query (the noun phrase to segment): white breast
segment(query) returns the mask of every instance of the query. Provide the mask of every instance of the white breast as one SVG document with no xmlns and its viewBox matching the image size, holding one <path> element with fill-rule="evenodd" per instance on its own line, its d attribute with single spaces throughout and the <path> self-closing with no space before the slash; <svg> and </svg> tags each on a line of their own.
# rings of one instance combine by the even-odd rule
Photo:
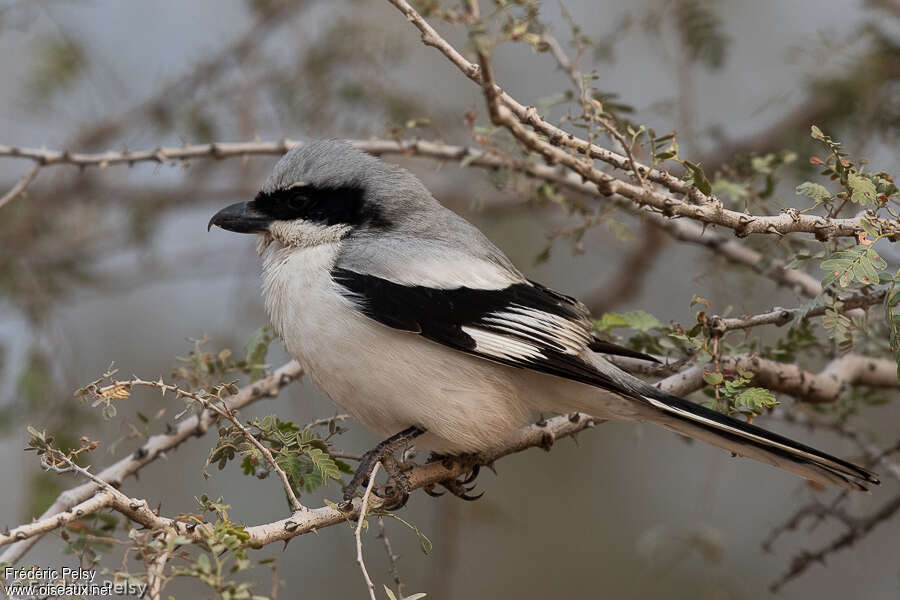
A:
<svg viewBox="0 0 900 600">
<path fill-rule="evenodd" d="M 424 427 L 430 433 L 416 442 L 416 446 L 444 453 L 472 452 L 495 444 L 528 420 L 530 409 L 516 391 L 523 371 L 502 366 L 449 349 L 414 334 L 391 329 L 361 314 L 351 302 L 340 294 L 329 276 L 340 248 L 338 242 L 306 248 L 277 248 L 267 254 L 264 261 L 263 286 L 266 307 L 275 330 L 282 338 L 289 353 L 303 365 L 316 385 L 338 406 L 384 436 L 389 436 L 412 425 Z"/>
</svg>

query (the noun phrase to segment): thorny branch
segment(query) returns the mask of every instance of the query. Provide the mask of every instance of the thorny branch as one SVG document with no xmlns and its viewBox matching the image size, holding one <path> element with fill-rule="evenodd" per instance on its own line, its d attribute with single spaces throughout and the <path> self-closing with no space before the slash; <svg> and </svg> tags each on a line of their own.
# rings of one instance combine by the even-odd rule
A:
<svg viewBox="0 0 900 600">
<path fill-rule="evenodd" d="M 791 322 L 798 316 L 798 309 L 773 308 L 770 312 L 736 318 L 727 318 L 716 315 L 708 317 L 708 325 L 711 331 L 718 334 L 722 334 L 728 331 L 751 328 L 762 325 L 774 325 L 781 326 Z M 886 293 L 886 289 L 868 294 L 859 294 L 843 299 L 841 310 L 845 312 L 857 309 L 862 309 L 883 303 Z M 830 307 L 822 305 L 811 309 L 800 315 L 803 320 L 818 316 L 824 315 Z"/>
<path fill-rule="evenodd" d="M 172 392 L 177 397 L 186 397 L 198 403 L 206 410 L 210 411 L 231 422 L 241 433 L 244 439 L 258 450 L 276 473 L 281 480 L 293 511 L 304 511 L 308 509 L 300 503 L 296 496 L 285 472 L 277 463 L 270 450 L 252 435 L 236 416 L 234 409 L 225 403 L 212 402 L 205 395 L 188 391 L 171 384 L 166 384 L 161 379 L 157 381 L 150 381 L 137 378 L 129 380 L 118 380 L 99 390 L 101 394 L 107 389 L 125 389 L 129 390 L 134 387 L 152 387 L 161 390 L 164 396 L 166 392 Z"/>
<path fill-rule="evenodd" d="M 704 194 L 690 184 L 662 170 L 650 168 L 637 162 L 636 173 L 666 189 L 665 193 L 625 182 L 593 167 L 593 158 L 626 172 L 632 168 L 628 158 L 584 140 L 545 121 L 534 107 L 525 107 L 495 84 L 492 74 L 483 71 L 485 54 L 482 48 L 478 52 L 482 66 L 471 63 L 451 45 L 405 0 L 388 0 L 420 31 L 423 43 L 438 49 L 471 80 L 483 88 L 492 122 L 509 130 L 523 146 L 541 155 L 552 164 L 561 164 L 597 186 L 604 195 L 618 194 L 627 198 L 641 207 L 648 207 L 668 217 L 678 216 L 691 218 L 702 223 L 728 227 L 740 238 L 755 233 L 785 234 L 799 232 L 811 233 L 823 240 L 839 236 L 854 236 L 863 230 L 861 217 L 834 219 L 801 213 L 795 210 L 787 210 L 779 215 L 751 215 L 727 209 L 713 196 Z M 888 234 L 900 233 L 900 224 L 867 214 L 866 218 L 877 224 Z"/>
<path fill-rule="evenodd" d="M 105 505 L 97 496 L 103 494 L 95 483 L 89 482 L 65 491 L 48 507 L 37 521 L 20 527 L 10 534 L 11 540 L 5 541 L 2 545 L 17 541 L 0 556 L 0 562 L 17 562 L 37 541 L 41 535 L 82 516 L 94 512 Z M 159 458 L 164 458 L 167 452 L 175 449 L 188 439 L 204 435 L 208 429 L 218 421 L 219 416 L 207 411 L 202 411 L 183 420 L 176 426 L 169 427 L 165 433 L 152 436 L 135 452 L 100 471 L 95 476 L 117 488 L 123 484 L 126 477 L 136 474 L 140 469 Z M 235 394 L 225 400 L 225 404 L 235 411 L 264 398 L 277 396 L 284 386 L 302 376 L 302 370 L 298 364 L 292 361 L 278 368 L 270 375 L 250 385 L 243 387 Z M 343 415 L 335 418 L 347 418 Z"/>
<path fill-rule="evenodd" d="M 57 501 L 39 520 L 0 534 L 0 546 L 16 542 L 25 543 L 47 532 L 104 508 L 110 508 L 151 529 L 170 531 L 194 541 L 201 541 L 203 530 L 196 532 L 197 527 L 212 528 L 210 523 L 189 523 L 162 516 L 149 509 L 146 500 L 124 497 L 111 485 L 104 488 L 92 482 L 71 491 L 86 489 L 80 496 L 69 493 L 67 498 L 78 498 L 73 502 Z M 597 424 L 589 415 L 577 414 L 559 416 L 525 427 L 501 445 L 473 456 L 448 462 L 440 461 L 415 466 L 407 473 L 411 490 L 427 487 L 467 474 L 475 464 L 490 465 L 502 457 L 534 447 L 549 448 L 558 438 L 571 437 Z M 348 507 L 330 505 L 299 512 L 286 519 L 246 528 L 249 546 L 257 548 L 360 517 L 361 500 L 357 497 Z M 804 397 L 813 393 L 813 387 L 820 396 L 824 391 L 804 380 L 811 378 L 838 389 L 842 383 L 854 382 L 869 385 L 889 384 L 881 380 L 883 365 L 872 359 L 851 355 L 838 360 L 817 376 L 801 374 L 797 383 L 789 376 L 784 390 L 792 389 Z M 702 370 L 698 367 L 669 377 L 656 384 L 671 393 L 683 395 L 703 388 Z M 782 369 L 795 367 L 748 357 L 721 358 L 723 368 L 744 368 L 763 375 L 777 378 Z M 121 477 L 138 469 L 131 470 L 127 467 L 109 468 L 94 476 L 99 481 L 121 483 L 121 478 L 112 480 L 107 472 L 113 470 Z M 255 385 L 269 385 L 268 391 L 279 385 L 281 377 L 276 373 Z M 28 548 L 13 552 L 13 547 L 0 560 L 17 562 Z M 243 390 L 230 401 L 233 407 L 242 393 L 244 404 L 250 403 L 249 393 Z M 374 508 L 380 508 L 382 500 L 373 496 L 368 502 Z M 157 453 L 161 444 L 155 435 L 145 447 L 154 443 Z M 204 417 L 206 426 L 215 421 L 208 416 Z M 900 386 L 895 377 L 889 385 Z M 293 363 L 279 370 L 290 368 L 298 369 Z"/>
<path fill-rule="evenodd" d="M 754 385 L 790 395 L 801 401 L 812 404 L 823 404 L 837 401 L 842 390 L 851 385 L 863 385 L 874 387 L 900 389 L 900 380 L 896 375 L 896 363 L 888 359 L 881 359 L 853 354 L 848 354 L 833 360 L 819 373 L 809 372 L 794 364 L 779 362 L 750 355 L 720 356 L 719 365 L 725 371 L 736 372 L 740 370 L 754 373 Z M 669 391 L 677 395 L 686 395 L 703 387 L 704 366 L 693 366 L 662 381 L 670 387 Z M 617 357 L 612 361 L 628 370 L 647 371 L 656 368 L 636 359 Z"/>
<path fill-rule="evenodd" d="M 848 527 L 846 532 L 817 551 L 804 551 L 794 557 L 788 570 L 769 586 L 772 592 L 776 592 L 787 583 L 798 576 L 815 563 L 820 563 L 824 564 L 826 557 L 840 550 L 851 546 L 877 526 L 893 517 L 900 509 L 900 494 L 882 505 L 879 509 L 869 516 L 862 518 L 855 518 L 845 514 L 838 519 Z M 832 517 L 836 515 L 836 509 L 829 510 L 823 506 L 822 518 L 829 513 Z"/>
<path fill-rule="evenodd" d="M 0 157 L 29 159 L 41 166 L 69 165 L 81 168 L 103 168 L 113 165 L 131 165 L 143 162 L 163 164 L 170 162 L 183 162 L 195 159 L 220 159 L 267 155 L 282 155 L 301 141 L 285 139 L 277 142 L 218 143 L 157 148 L 152 150 L 116 152 L 86 153 L 13 147 L 0 145 Z M 663 230 L 677 240 L 707 247 L 732 262 L 744 265 L 805 296 L 812 298 L 822 293 L 822 287 L 817 279 L 799 270 L 785 268 L 784 264 L 777 261 L 767 261 L 763 255 L 734 239 L 729 239 L 692 220 L 669 218 L 647 207 L 639 207 L 623 196 L 613 195 L 608 198 L 619 207 L 637 214 Z M 511 160 L 497 154 L 467 147 L 420 140 L 357 140 L 350 142 L 358 148 L 375 155 L 413 155 L 442 160 L 454 160 L 466 165 L 489 169 L 510 169 L 538 179 L 549 181 L 592 197 L 600 196 L 601 192 L 596 184 L 584 181 L 575 173 L 528 161 Z"/>
<path fill-rule="evenodd" d="M 879 509 L 865 517 L 857 517 L 848 513 L 843 504 L 849 497 L 847 493 L 842 493 L 826 504 L 818 498 L 801 507 L 779 525 L 773 528 L 761 545 L 766 552 L 771 552 L 774 544 L 781 535 L 796 530 L 806 522 L 811 522 L 807 529 L 811 530 L 830 518 L 835 520 L 845 527 L 846 531 L 816 551 L 804 550 L 794 556 L 787 571 L 769 586 L 772 591 L 776 591 L 817 563 L 823 563 L 830 554 L 853 545 L 879 524 L 891 518 L 900 508 L 900 496 L 888 501 Z M 890 454 L 900 451 L 900 443 L 884 450 L 877 447 L 865 433 L 848 427 L 844 421 L 823 421 L 792 411 L 780 415 L 785 422 L 812 428 L 829 430 L 853 441 L 860 449 L 865 458 L 865 466 L 881 468 L 895 480 L 900 481 L 900 463 L 889 458 Z"/>
</svg>

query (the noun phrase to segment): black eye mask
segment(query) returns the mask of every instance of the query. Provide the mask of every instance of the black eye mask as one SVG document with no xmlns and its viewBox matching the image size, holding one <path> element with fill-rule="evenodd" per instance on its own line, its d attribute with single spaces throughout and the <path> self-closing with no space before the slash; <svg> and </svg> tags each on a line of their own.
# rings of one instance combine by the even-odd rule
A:
<svg viewBox="0 0 900 600">
<path fill-rule="evenodd" d="M 333 225 L 349 225 L 355 227 L 365 226 L 379 228 L 387 227 L 389 223 L 378 208 L 370 203 L 366 202 L 364 189 L 354 186 L 323 188 L 307 185 L 301 185 L 266 193 L 260 192 L 251 204 L 254 209 L 269 216 L 274 220 L 292 220 L 301 219 L 328 226 Z"/>
</svg>

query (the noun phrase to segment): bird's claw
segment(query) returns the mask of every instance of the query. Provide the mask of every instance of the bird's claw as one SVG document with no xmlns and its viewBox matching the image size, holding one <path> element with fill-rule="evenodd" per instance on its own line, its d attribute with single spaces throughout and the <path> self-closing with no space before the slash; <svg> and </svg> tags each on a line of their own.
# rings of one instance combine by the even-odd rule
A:
<svg viewBox="0 0 900 600">
<path fill-rule="evenodd" d="M 455 479 L 451 479 L 440 483 L 442 486 L 447 489 L 450 493 L 459 498 L 466 501 L 474 501 L 480 499 L 484 494 L 484 492 L 474 495 L 469 494 L 475 488 L 475 484 L 467 487 L 460 481 Z"/>
<path fill-rule="evenodd" d="M 480 470 L 480 465 L 475 464 L 469 474 L 462 480 L 459 482 L 465 485 L 469 484 L 475 481 L 479 474 Z"/>
<path fill-rule="evenodd" d="M 455 496 L 463 500 L 469 501 L 473 501 L 482 497 L 484 492 L 475 495 L 469 494 L 475 489 L 475 485 L 471 485 L 476 479 L 480 472 L 480 465 L 477 463 L 473 463 L 470 472 L 458 479 L 450 479 L 438 483 Z M 455 460 L 466 461 L 467 456 L 446 456 L 432 453 L 427 460 L 427 463 L 442 462 L 447 469 L 451 468 Z M 424 488 L 426 493 L 433 497 L 441 497 L 445 492 L 436 492 L 433 484 Z M 474 455 L 467 457 L 474 460 Z"/>
</svg>

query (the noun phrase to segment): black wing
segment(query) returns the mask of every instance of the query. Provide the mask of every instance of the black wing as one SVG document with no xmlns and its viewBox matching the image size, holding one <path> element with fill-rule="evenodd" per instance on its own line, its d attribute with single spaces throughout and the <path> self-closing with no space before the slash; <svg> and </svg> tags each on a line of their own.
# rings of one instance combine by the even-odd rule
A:
<svg viewBox="0 0 900 600">
<path fill-rule="evenodd" d="M 499 290 L 465 288 L 443 289 L 398 284 L 378 277 L 338 268 L 332 271 L 332 277 L 365 315 L 389 327 L 419 334 L 428 339 L 467 353 L 515 367 L 530 369 L 625 393 L 624 388 L 580 358 L 581 354 L 596 343 L 586 308 L 576 300 L 532 282 L 514 284 Z M 608 344 L 603 351 L 633 354 L 630 350 Z"/>
</svg>

